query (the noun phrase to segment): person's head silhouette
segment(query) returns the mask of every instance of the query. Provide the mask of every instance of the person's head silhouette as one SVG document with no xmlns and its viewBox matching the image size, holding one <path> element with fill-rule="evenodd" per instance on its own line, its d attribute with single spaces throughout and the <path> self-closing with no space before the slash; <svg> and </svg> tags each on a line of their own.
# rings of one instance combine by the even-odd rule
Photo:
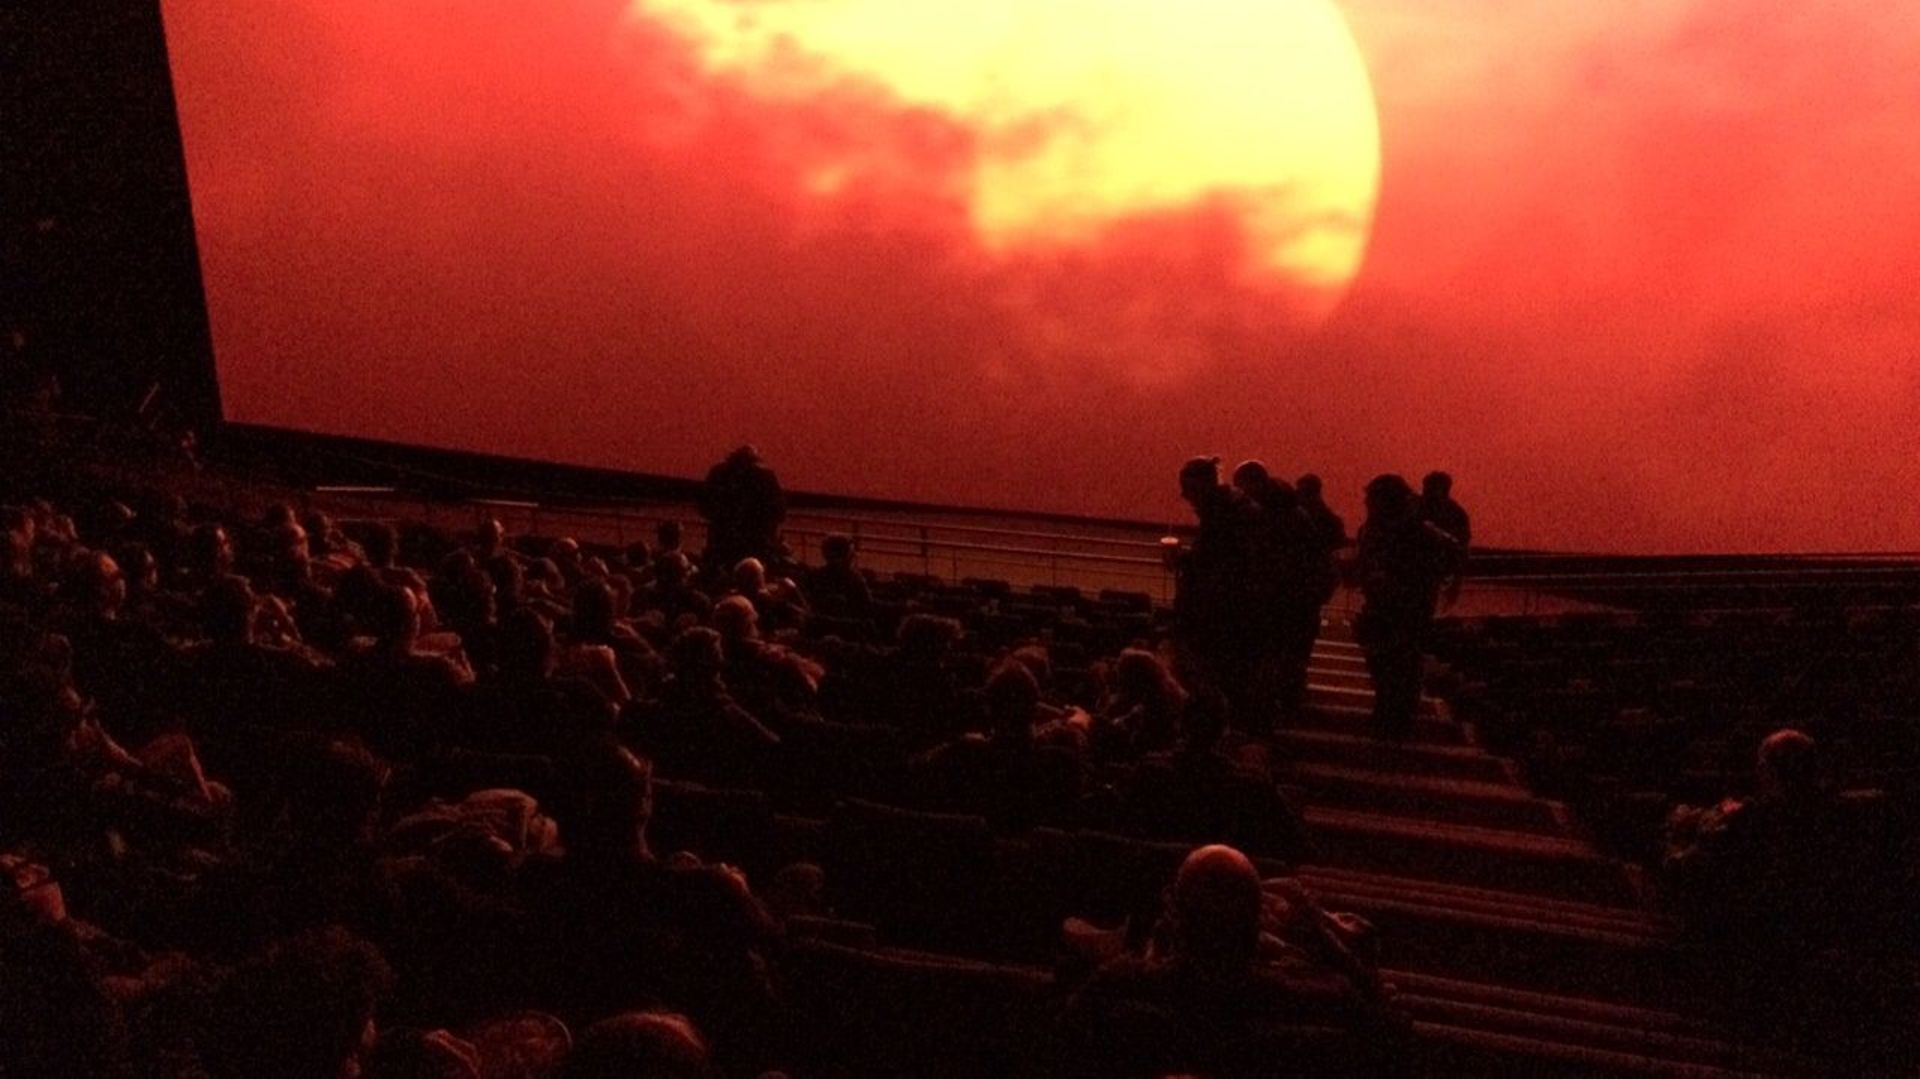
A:
<svg viewBox="0 0 1920 1079">
<path fill-rule="evenodd" d="M 1169 913 L 1174 925 L 1177 952 L 1183 959 L 1208 966 L 1235 966 L 1251 962 L 1256 957 L 1262 901 L 1259 874 L 1250 860 L 1239 851 L 1226 845 L 1202 846 L 1189 854 L 1176 874 L 1169 896 Z"/>
<path fill-rule="evenodd" d="M 1219 486 L 1219 458 L 1215 456 L 1197 456 L 1185 461 L 1179 473 L 1180 490 L 1182 498 L 1190 502 L 1206 496 Z"/>
<path fill-rule="evenodd" d="M 1381 474 L 1370 481 L 1365 489 L 1367 509 L 1369 520 L 1391 523 L 1405 516 L 1414 505 L 1414 494 L 1411 487 L 1404 478 L 1397 474 Z"/>
</svg>

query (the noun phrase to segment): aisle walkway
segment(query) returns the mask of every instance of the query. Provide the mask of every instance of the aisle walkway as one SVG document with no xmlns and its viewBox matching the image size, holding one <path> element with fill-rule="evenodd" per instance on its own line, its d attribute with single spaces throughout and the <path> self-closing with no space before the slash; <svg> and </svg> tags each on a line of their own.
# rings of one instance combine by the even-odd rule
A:
<svg viewBox="0 0 1920 1079">
<path fill-rule="evenodd" d="M 1298 801 L 1318 847 L 1301 875 L 1329 907 L 1362 913 L 1380 929 L 1381 957 L 1428 1047 L 1463 1074 L 1695 1075 L 1799 1074 L 1805 1064 L 1730 1041 L 1693 1014 L 1664 921 L 1650 911 L 1633 868 L 1601 854 L 1584 839 L 1562 805 L 1532 796 L 1512 763 L 1485 751 L 1439 699 L 1425 698 L 1411 739 L 1384 743 L 1367 734 L 1372 692 L 1361 655 L 1344 626 L 1332 625 L 1316 645 L 1310 673 L 1309 716 L 1274 739 L 1279 775 Z"/>
</svg>

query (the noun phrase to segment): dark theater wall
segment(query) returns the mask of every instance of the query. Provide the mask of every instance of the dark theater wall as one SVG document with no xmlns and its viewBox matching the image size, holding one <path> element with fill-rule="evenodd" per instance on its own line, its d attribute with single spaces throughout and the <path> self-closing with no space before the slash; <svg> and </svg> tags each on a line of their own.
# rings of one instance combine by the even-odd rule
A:
<svg viewBox="0 0 1920 1079">
<path fill-rule="evenodd" d="M 0 6 L 0 262 L 0 351 L 10 389 L 50 370 L 59 377 L 65 409 L 110 417 L 128 417 L 145 406 L 145 415 L 201 426 L 218 419 L 218 404 L 178 129 L 157 0 L 29 0 Z"/>
</svg>

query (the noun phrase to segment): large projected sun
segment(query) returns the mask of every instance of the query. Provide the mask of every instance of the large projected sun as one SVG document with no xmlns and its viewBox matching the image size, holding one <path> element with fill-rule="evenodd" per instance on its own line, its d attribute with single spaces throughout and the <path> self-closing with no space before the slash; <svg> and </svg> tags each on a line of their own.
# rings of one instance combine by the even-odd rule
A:
<svg viewBox="0 0 1920 1079">
<path fill-rule="evenodd" d="M 1238 273 L 1249 285 L 1277 279 L 1329 306 L 1344 292 L 1364 254 L 1378 182 L 1379 134 L 1370 86 L 1356 43 L 1330 0 L 749 0 L 635 0 L 631 16 L 661 24 L 694 45 L 700 65 L 766 99 L 794 99 L 829 94 L 850 83 L 878 88 L 905 108 L 923 109 L 964 126 L 974 138 L 964 197 L 973 230 L 988 251 L 1006 252 L 1086 244 L 1127 220 L 1205 206 L 1234 213 L 1245 241 Z M 822 195 L 857 180 L 867 161 L 853 151 L 813 163 L 806 183 Z"/>
</svg>

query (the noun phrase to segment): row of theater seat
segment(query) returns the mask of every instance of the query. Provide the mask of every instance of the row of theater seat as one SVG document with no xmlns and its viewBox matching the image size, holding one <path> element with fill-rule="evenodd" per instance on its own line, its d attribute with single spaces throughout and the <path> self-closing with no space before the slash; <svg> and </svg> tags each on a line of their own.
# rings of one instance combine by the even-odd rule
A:
<svg viewBox="0 0 1920 1079">
<path fill-rule="evenodd" d="M 1441 624 L 1435 651 L 1453 668 L 1457 704 L 1485 742 L 1520 759 L 1535 791 L 1570 803 L 1611 851 L 1639 861 L 1658 859 L 1661 821 L 1675 804 L 1710 804 L 1748 789 L 1757 741 L 1782 725 L 1806 730 L 1820 741 L 1840 785 L 1889 791 L 1901 812 L 1913 812 L 1920 787 L 1920 655 L 1915 649 L 1917 614 L 1911 607 L 1804 613 L 1741 611 L 1684 618 L 1589 614 L 1562 617 L 1465 619 Z"/>
<path fill-rule="evenodd" d="M 1044 829 L 1019 838 L 994 838 L 983 821 L 849 802 L 824 821 L 741 813 L 753 792 L 715 792 L 690 784 L 662 783 L 657 793 L 656 834 L 663 844 L 737 851 L 750 867 L 805 857 L 826 866 L 836 918 L 796 918 L 788 929 L 799 938 L 784 969 L 810 1000 L 834 1002 L 816 1021 L 823 1053 L 853 1074 L 904 1074 L 929 1061 L 963 1062 L 978 1074 L 1015 1074 L 1058 1048 L 1046 1043 L 1047 1019 L 1059 1005 L 1060 925 L 1069 915 L 1107 924 L 1150 916 L 1162 886 L 1188 846 Z M 1675 1074 L 1718 1075 L 1783 1070 L 1782 1058 L 1727 1042 L 1706 1025 L 1666 1009 L 1595 1001 L 1580 994 L 1594 984 L 1637 989 L 1637 1000 L 1682 999 L 1661 921 L 1620 908 L 1349 870 L 1261 864 L 1265 874 L 1295 872 L 1326 905 L 1365 914 L 1381 932 L 1383 958 L 1431 1058 L 1481 1074 Z M 1339 1074 L 1352 1049 L 1330 1032 L 1300 1031 L 1300 1074 Z M 1317 1050 L 1330 1053 L 1325 1073 L 1306 1065 Z M 755 852 L 740 839 L 758 829 L 766 846 Z"/>
</svg>

